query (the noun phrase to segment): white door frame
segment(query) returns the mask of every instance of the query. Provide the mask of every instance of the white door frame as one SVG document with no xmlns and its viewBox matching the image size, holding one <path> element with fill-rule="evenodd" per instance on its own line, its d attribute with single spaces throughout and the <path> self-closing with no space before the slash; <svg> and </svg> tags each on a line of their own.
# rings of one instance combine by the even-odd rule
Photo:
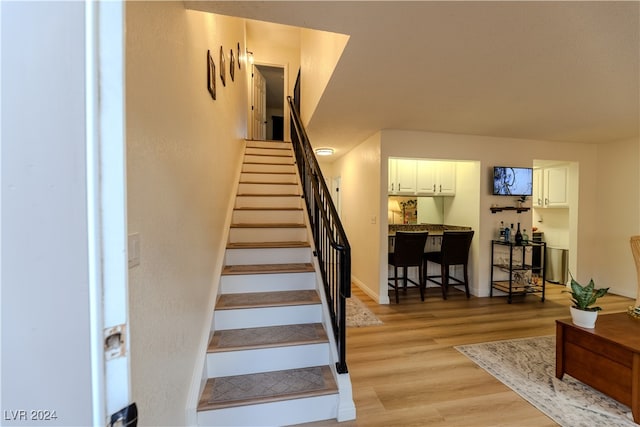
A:
<svg viewBox="0 0 640 427">
<path fill-rule="evenodd" d="M 291 141 L 290 130 L 290 110 L 287 99 L 290 90 L 289 77 L 289 66 L 288 64 L 254 61 L 254 65 L 269 66 L 269 67 L 282 68 L 284 73 L 283 105 L 283 125 L 284 129 L 283 137 L 284 141 Z M 253 82 L 251 85 L 253 91 Z M 251 104 L 249 108 L 251 111 Z"/>
<path fill-rule="evenodd" d="M 85 0 L 86 56 L 85 68 L 86 80 L 87 207 L 88 223 L 89 280 L 91 332 L 93 425 L 108 425 L 110 415 L 129 405 L 131 401 L 129 337 L 128 331 L 128 284 L 126 182 L 125 107 L 125 6 L 122 0 L 99 2 Z M 119 325 L 124 325 L 123 341 L 124 355 L 109 360 L 105 359 L 104 330 Z"/>
</svg>

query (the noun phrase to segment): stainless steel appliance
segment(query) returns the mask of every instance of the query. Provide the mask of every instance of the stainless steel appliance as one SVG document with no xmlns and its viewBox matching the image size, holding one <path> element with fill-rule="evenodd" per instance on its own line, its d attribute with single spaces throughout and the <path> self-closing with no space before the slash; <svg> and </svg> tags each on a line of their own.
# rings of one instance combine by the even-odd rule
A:
<svg viewBox="0 0 640 427">
<path fill-rule="evenodd" d="M 547 247 L 546 254 L 546 263 L 547 267 L 546 272 L 546 280 L 554 283 L 565 284 L 567 283 L 568 273 L 568 250 L 560 248 Z"/>
</svg>

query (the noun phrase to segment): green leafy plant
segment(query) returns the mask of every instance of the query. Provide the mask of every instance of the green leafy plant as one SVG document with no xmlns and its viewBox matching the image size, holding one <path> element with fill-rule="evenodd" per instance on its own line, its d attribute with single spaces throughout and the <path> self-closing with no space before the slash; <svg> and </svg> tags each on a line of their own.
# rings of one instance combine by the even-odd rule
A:
<svg viewBox="0 0 640 427">
<path fill-rule="evenodd" d="M 566 292 L 571 293 L 573 307 L 580 310 L 587 311 L 599 311 L 603 309 L 598 306 L 593 306 L 597 299 L 607 294 L 609 288 L 605 288 L 595 289 L 595 285 L 592 278 L 588 285 L 584 286 L 576 281 L 570 273 L 571 279 L 571 291 L 563 291 Z"/>
</svg>

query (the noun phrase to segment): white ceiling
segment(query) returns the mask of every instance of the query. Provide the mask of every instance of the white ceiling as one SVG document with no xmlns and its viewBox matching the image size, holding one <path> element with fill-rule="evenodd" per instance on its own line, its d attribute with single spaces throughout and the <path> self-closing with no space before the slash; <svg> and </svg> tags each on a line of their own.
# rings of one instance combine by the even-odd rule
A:
<svg viewBox="0 0 640 427">
<path fill-rule="evenodd" d="M 314 145 L 334 146 L 340 154 L 382 129 L 404 129 L 517 138 L 594 143 L 638 137 L 640 124 L 640 1 L 606 2 L 491 2 L 365 1 L 347 2 L 307 1 L 285 2 L 216 2 L 185 2 L 190 7 L 213 12 L 346 34 L 351 37 L 308 126 L 308 132 Z"/>
</svg>

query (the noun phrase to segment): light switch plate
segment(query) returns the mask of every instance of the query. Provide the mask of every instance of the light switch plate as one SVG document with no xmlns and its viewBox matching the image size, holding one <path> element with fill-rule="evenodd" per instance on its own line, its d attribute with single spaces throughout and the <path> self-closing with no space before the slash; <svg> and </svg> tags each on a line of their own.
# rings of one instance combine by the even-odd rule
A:
<svg viewBox="0 0 640 427">
<path fill-rule="evenodd" d="M 128 267 L 131 268 L 136 266 L 140 264 L 140 237 L 139 233 L 133 233 L 128 235 Z"/>
</svg>

